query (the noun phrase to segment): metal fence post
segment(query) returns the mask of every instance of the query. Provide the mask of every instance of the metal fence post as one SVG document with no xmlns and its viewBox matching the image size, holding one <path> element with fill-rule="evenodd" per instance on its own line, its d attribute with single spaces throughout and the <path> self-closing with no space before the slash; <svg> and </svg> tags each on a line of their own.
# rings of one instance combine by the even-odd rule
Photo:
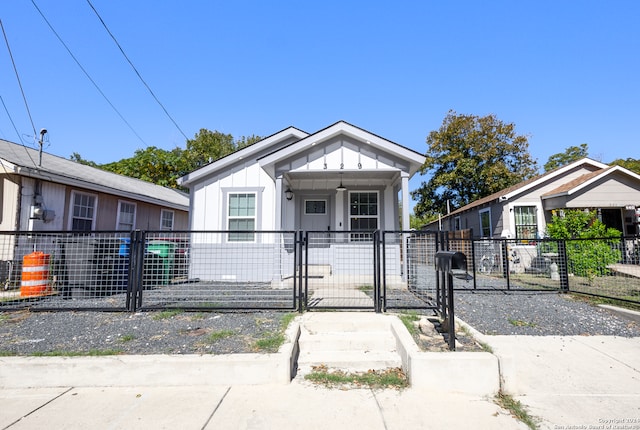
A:
<svg viewBox="0 0 640 430">
<path fill-rule="evenodd" d="M 295 284 L 297 281 L 298 309 L 299 313 L 302 313 L 304 309 L 304 303 L 305 305 L 303 294 L 302 272 L 303 268 L 302 262 L 303 254 L 303 233 L 304 232 L 300 231 L 294 234 L 295 246 L 297 255 L 294 259 L 296 267 L 294 269 L 294 292 L 297 284 Z"/>
<path fill-rule="evenodd" d="M 503 272 L 504 270 L 503 276 L 505 277 L 507 284 L 507 290 L 510 290 L 510 272 L 508 246 L 507 240 L 503 240 L 502 243 L 502 257 L 504 262 L 503 263 Z"/>
<path fill-rule="evenodd" d="M 447 291 L 448 313 L 448 346 L 451 351 L 455 351 L 455 341 L 456 337 L 455 324 L 454 301 L 453 274 L 449 273 L 447 275 Z"/>
<path fill-rule="evenodd" d="M 300 273 L 301 285 L 304 278 L 304 293 L 303 291 L 304 308 L 306 309 L 308 305 L 308 270 L 307 263 L 308 265 L 309 239 L 309 231 L 302 233 L 301 231 L 301 239 L 304 233 L 304 237 L 301 241 L 301 258 Z M 304 260 L 302 259 L 304 255 Z"/>
<path fill-rule="evenodd" d="M 129 255 L 130 260 L 129 265 L 129 274 L 127 292 L 127 310 L 134 311 L 142 306 L 143 273 L 145 246 L 145 232 L 138 230 L 131 232 L 130 250 Z"/>
<path fill-rule="evenodd" d="M 560 292 L 569 292 L 569 287 L 568 264 L 568 258 L 566 248 L 566 240 L 558 240 L 558 257 L 560 262 L 562 263 L 559 268 L 560 284 Z"/>
<path fill-rule="evenodd" d="M 374 309 L 377 314 L 381 312 L 380 300 L 381 296 L 380 287 L 380 266 L 379 268 L 380 260 L 379 256 L 380 248 L 379 250 L 380 242 L 380 232 L 377 230 L 373 232 L 373 238 L 372 242 L 373 248 L 373 270 L 374 304 Z"/>
</svg>

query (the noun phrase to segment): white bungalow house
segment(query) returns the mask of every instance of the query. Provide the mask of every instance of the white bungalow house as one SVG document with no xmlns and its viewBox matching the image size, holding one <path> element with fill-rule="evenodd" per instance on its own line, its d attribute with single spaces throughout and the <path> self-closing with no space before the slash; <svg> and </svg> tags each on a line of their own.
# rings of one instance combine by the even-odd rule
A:
<svg viewBox="0 0 640 430">
<path fill-rule="evenodd" d="M 237 231 L 219 236 L 217 245 L 224 246 L 226 259 L 239 258 L 247 245 L 266 245 L 278 240 L 258 233 L 236 233 L 240 231 L 314 231 L 316 246 L 332 249 L 330 261 L 321 263 L 330 265 L 333 273 L 350 268 L 340 264 L 341 254 L 359 252 L 353 247 L 370 240 L 374 230 L 397 230 L 409 227 L 409 205 L 399 203 L 409 201 L 409 180 L 424 163 L 424 157 L 419 153 L 343 121 L 340 121 L 312 134 L 290 127 L 182 177 L 178 182 L 190 190 L 190 230 Z M 217 260 L 221 268 L 217 271 L 197 266 L 198 241 L 194 238 L 192 242 L 192 277 L 238 280 L 247 276 L 255 276 L 245 264 L 241 271 L 230 269 L 234 266 L 224 259 Z M 286 259 L 291 246 L 283 246 L 280 252 L 271 252 L 269 258 Z M 263 267 L 280 264 L 270 260 L 258 266 Z"/>
</svg>

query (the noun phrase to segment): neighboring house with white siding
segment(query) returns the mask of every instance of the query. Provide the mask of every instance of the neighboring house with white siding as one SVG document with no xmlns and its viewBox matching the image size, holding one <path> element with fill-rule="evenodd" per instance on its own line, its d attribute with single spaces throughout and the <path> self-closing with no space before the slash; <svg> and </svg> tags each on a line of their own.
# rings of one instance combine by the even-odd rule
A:
<svg viewBox="0 0 640 430">
<path fill-rule="evenodd" d="M 398 230 L 402 226 L 409 227 L 409 204 L 399 204 L 409 201 L 409 180 L 424 163 L 424 156 L 405 147 L 343 121 L 339 122 L 311 134 L 293 127 L 287 128 L 180 178 L 178 183 L 190 189 L 190 226 L 191 230 L 246 231 L 292 231 L 345 232 L 338 240 L 346 247 L 364 241 L 370 241 L 374 230 Z M 237 233 L 220 236 L 221 245 L 225 245 L 227 250 L 246 244 L 258 244 L 267 240 L 259 234 Z M 225 274 L 225 279 L 237 279 L 242 273 Z M 333 255 L 339 255 L 339 243 L 332 243 Z M 191 277 L 203 277 L 196 267 Z M 197 253 L 197 246 L 192 246 L 192 253 Z M 339 266 L 333 262 L 333 271 Z"/>
</svg>

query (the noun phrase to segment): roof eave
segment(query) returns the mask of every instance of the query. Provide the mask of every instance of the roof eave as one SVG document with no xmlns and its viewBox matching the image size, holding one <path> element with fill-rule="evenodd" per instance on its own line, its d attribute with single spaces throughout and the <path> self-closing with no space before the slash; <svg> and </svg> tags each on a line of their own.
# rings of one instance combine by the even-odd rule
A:
<svg viewBox="0 0 640 430">
<path fill-rule="evenodd" d="M 16 169 L 15 173 L 20 175 L 62 184 L 71 186 L 75 186 L 94 191 L 98 191 L 117 196 L 127 198 L 174 209 L 188 211 L 189 207 L 188 204 L 183 205 L 146 195 L 133 193 L 109 187 L 94 183 L 87 182 L 83 180 L 69 177 L 46 171 L 42 171 L 38 169 L 32 169 L 28 167 L 21 166 Z"/>
</svg>

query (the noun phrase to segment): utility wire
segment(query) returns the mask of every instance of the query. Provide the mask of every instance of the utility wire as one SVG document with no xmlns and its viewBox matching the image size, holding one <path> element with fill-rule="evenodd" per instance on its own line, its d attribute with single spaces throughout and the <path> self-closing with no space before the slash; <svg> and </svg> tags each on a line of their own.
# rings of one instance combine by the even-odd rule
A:
<svg viewBox="0 0 640 430">
<path fill-rule="evenodd" d="M 34 138 L 36 135 L 36 131 L 34 123 L 21 82 L 20 78 L 11 50 L 5 30 L 1 20 L 0 21 L 0 25 L 10 57 L 18 83 L 23 99 L 32 128 L 34 133 Z M 36 163 L 31 156 L 31 154 L 27 151 L 23 141 L 5 105 L 2 99 L 2 103 L 17 134 L 28 156 L 31 160 L 35 167 Z"/>
<path fill-rule="evenodd" d="M 5 111 L 12 125 L 14 130 L 16 133 L 20 141 L 24 146 L 24 143 L 20 134 L 10 114 L 2 96 L 0 96 L 0 101 L 1 101 Z"/>
<path fill-rule="evenodd" d="M 124 51 L 122 47 L 107 26 L 105 22 L 97 11 L 93 5 L 90 0 L 87 0 L 87 2 L 98 18 L 107 32 L 113 40 L 119 49 L 122 54 L 133 69 L 137 76 L 147 89 L 154 99 L 162 109 L 167 116 L 172 122 L 185 139 L 185 140 L 189 140 L 183 131 L 176 122 L 145 81 L 140 74 L 137 69 L 129 58 Z"/>
<path fill-rule="evenodd" d="M 123 116 L 113 104 L 81 64 L 47 19 L 43 13 L 37 5 L 34 0 L 31 0 L 32 3 L 45 22 L 64 47 L 75 62 L 82 71 L 98 91 L 111 107 L 136 136 L 145 146 L 148 146 L 146 142 L 139 135 L 132 126 Z M 34 132 L 35 134 L 35 127 Z"/>
<path fill-rule="evenodd" d="M 13 56 L 4 27 L 0 19 L 0 26 L 2 30 L 5 41 L 9 54 L 14 70 L 18 83 L 23 99 L 27 112 L 29 119 L 31 123 L 34 135 L 35 136 L 37 135 L 36 130 L 30 110 L 27 101 L 20 78 Z"/>
</svg>

